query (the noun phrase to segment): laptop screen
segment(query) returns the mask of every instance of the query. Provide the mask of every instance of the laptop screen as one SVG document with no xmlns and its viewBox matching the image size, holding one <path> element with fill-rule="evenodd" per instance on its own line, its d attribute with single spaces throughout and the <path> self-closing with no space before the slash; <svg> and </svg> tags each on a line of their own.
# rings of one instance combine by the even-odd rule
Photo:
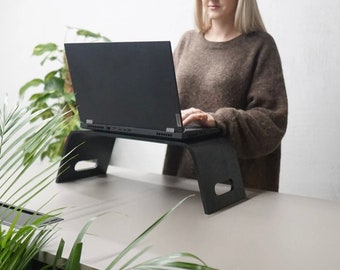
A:
<svg viewBox="0 0 340 270">
<path fill-rule="evenodd" d="M 165 131 L 172 128 L 182 128 L 178 95 L 170 41 L 154 41 L 150 42 L 123 42 L 91 43 L 65 43 L 66 54 L 81 121 L 83 126 L 114 126 L 161 130 Z"/>
</svg>

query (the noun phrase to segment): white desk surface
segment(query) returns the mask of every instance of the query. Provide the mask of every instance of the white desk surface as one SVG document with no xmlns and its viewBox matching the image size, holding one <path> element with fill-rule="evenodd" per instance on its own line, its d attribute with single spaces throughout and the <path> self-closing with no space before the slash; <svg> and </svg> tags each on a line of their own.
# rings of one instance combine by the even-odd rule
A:
<svg viewBox="0 0 340 270">
<path fill-rule="evenodd" d="M 103 213 L 90 227 L 84 241 L 82 263 L 87 266 L 82 269 L 104 269 L 118 252 L 149 226 L 159 217 L 185 197 L 194 193 L 198 195 L 187 200 L 149 235 L 142 243 L 141 247 L 152 245 L 150 252 L 147 256 L 160 255 L 176 252 L 189 252 L 199 256 L 209 265 L 222 270 L 265 270 L 296 269 L 301 270 L 340 269 L 340 202 L 328 201 L 270 192 L 248 192 L 249 199 L 239 204 L 210 215 L 204 213 L 196 181 L 181 179 L 152 174 L 142 173 L 115 167 L 110 167 L 107 177 L 95 177 L 62 184 L 53 183 L 42 195 L 45 199 L 53 194 L 57 194 L 48 208 L 65 207 L 62 216 L 65 220 L 60 223 L 56 241 L 47 246 L 41 256 L 47 260 L 56 250 L 60 237 L 65 238 L 68 250 L 79 231 L 90 218 Z M 31 207 L 38 207 L 39 201 L 32 202 Z"/>
</svg>

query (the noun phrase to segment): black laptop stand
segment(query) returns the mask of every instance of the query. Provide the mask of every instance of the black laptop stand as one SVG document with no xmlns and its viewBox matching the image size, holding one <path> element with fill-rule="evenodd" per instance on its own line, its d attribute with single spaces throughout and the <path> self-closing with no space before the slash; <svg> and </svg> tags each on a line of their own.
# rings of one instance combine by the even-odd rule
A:
<svg viewBox="0 0 340 270">
<path fill-rule="evenodd" d="M 221 136 L 208 138 L 199 140 L 181 141 L 153 138 L 149 137 L 129 136 L 100 132 L 80 130 L 71 132 L 67 139 L 63 154 L 64 158 L 61 162 L 57 179 L 57 183 L 67 182 L 88 177 L 105 174 L 107 170 L 116 138 L 122 138 L 140 140 L 174 145 L 187 148 L 190 152 L 195 163 L 202 203 L 206 214 L 211 214 L 225 207 L 244 200 L 246 197 L 238 162 L 233 148 L 227 138 Z M 84 170 L 76 170 L 76 165 L 83 161 L 96 161 L 96 167 Z M 222 194 L 216 194 L 215 187 L 219 184 L 230 185 L 230 190 Z"/>
</svg>

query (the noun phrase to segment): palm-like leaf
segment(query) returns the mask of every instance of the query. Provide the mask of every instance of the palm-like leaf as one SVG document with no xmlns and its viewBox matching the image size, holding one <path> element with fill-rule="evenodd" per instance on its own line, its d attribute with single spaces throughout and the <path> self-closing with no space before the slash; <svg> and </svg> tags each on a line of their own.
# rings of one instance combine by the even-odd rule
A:
<svg viewBox="0 0 340 270">
<path fill-rule="evenodd" d="M 39 110 L 33 113 L 27 108 L 17 105 L 10 111 L 5 101 L 0 108 L 0 206 L 13 205 L 0 212 L 0 270 L 25 270 L 42 248 L 53 236 L 55 231 L 53 225 L 49 225 L 48 221 L 56 215 L 60 209 L 42 215 L 40 211 L 50 200 L 42 204 L 35 214 L 40 214 L 27 220 L 22 226 L 18 226 L 18 222 L 27 204 L 53 181 L 56 174 L 58 161 L 53 163 L 42 171 L 35 173 L 33 177 L 27 177 L 26 173 L 53 139 L 54 135 L 65 120 L 63 116 L 58 114 L 53 117 L 34 125 L 30 124 L 35 117 L 49 109 Z M 159 257 L 131 266 L 151 247 L 147 247 L 135 254 L 129 255 L 146 236 L 190 196 L 188 196 L 163 215 L 126 247 L 109 265 L 105 270 L 111 270 L 124 260 L 119 269 L 125 270 L 132 269 L 148 270 L 155 269 L 190 269 L 215 270 L 208 266 L 198 257 L 189 253 L 178 253 Z M 76 239 L 68 259 L 64 260 L 61 258 L 65 240 L 61 239 L 54 265 L 49 265 L 43 268 L 56 270 L 60 266 L 66 270 L 75 270 L 80 269 L 80 261 L 82 249 L 82 239 L 90 225 L 97 217 L 94 217 L 86 223 Z M 9 216 L 13 217 L 11 224 L 7 227 L 3 228 L 2 222 Z"/>
<path fill-rule="evenodd" d="M 190 253 L 181 252 L 165 256 L 162 256 L 145 261 L 132 266 L 130 266 L 143 256 L 151 247 L 145 247 L 140 251 L 133 255 L 129 255 L 146 236 L 187 199 L 194 195 L 190 195 L 181 201 L 171 209 L 164 214 L 134 240 L 123 250 L 117 255 L 111 263 L 107 266 L 105 270 L 119 269 L 120 270 L 150 270 L 154 269 L 165 270 L 185 269 L 198 270 L 217 270 L 214 268 L 210 267 L 198 257 Z M 60 242 L 57 254 L 53 266 L 44 268 L 49 269 L 56 270 L 57 265 L 66 270 L 76 270 L 80 269 L 80 261 L 82 245 L 82 239 L 90 225 L 97 217 L 94 217 L 87 222 L 78 235 L 78 236 L 74 243 L 68 259 L 66 262 L 61 257 L 65 241 L 62 239 Z M 125 258 L 125 261 L 122 266 L 118 266 Z"/>
<path fill-rule="evenodd" d="M 209 266 L 202 260 L 198 257 L 190 253 L 182 252 L 154 258 L 137 264 L 133 266 L 130 266 L 142 257 L 141 256 L 151 248 L 150 246 L 144 248 L 135 254 L 129 255 L 146 236 L 187 199 L 194 195 L 190 195 L 181 201 L 171 209 L 164 214 L 142 233 L 114 258 L 114 260 L 107 266 L 105 270 L 119 269 L 120 270 L 150 270 L 154 269 L 163 270 L 189 269 L 194 270 L 218 270 Z M 79 270 L 81 263 L 80 263 L 82 248 L 82 239 L 86 233 L 87 230 L 93 221 L 99 217 L 93 217 L 87 222 L 79 233 L 74 243 L 69 256 L 68 259 L 63 259 L 62 254 L 65 242 L 62 238 L 57 252 L 53 265 L 47 266 L 40 270 L 55 270 L 59 269 L 70 270 Z M 121 266 L 117 265 L 125 259 L 125 263 Z"/>
<path fill-rule="evenodd" d="M 55 215 L 58 214 L 58 210 L 45 214 L 39 213 L 40 209 L 33 213 L 32 218 L 26 220 L 23 225 L 18 226 L 18 222 L 27 204 L 37 195 L 48 186 L 50 182 L 54 180 L 57 169 L 57 162 L 30 177 L 26 176 L 30 168 L 49 144 L 53 135 L 63 123 L 63 115 L 57 115 L 47 121 L 42 121 L 34 125 L 30 125 L 31 119 L 44 111 L 38 111 L 32 115 L 28 107 L 17 104 L 13 109 L 9 109 L 6 99 L 0 106 L 0 198 L 2 209 L 0 213 L 0 269 L 5 270 L 13 269 L 17 270 L 26 269 L 41 249 L 53 236 L 53 225 L 48 225 L 48 221 Z M 4 226 L 4 221 L 9 217 L 13 218 L 9 226 Z M 48 203 L 47 200 L 41 207 Z"/>
<path fill-rule="evenodd" d="M 131 258 L 122 266 L 118 270 L 147 270 L 158 269 L 162 270 L 171 269 L 176 269 L 217 270 L 208 266 L 198 257 L 192 254 L 183 252 L 155 258 L 138 264 L 134 266 L 129 266 L 142 256 L 150 247 L 147 247 Z M 125 248 L 109 265 L 105 270 L 111 270 L 133 249 L 155 228 L 167 217 L 185 201 L 193 195 L 190 195 L 182 200 L 171 209 L 164 214 L 142 233 Z M 187 259 L 187 261 L 182 261 L 183 259 Z"/>
</svg>

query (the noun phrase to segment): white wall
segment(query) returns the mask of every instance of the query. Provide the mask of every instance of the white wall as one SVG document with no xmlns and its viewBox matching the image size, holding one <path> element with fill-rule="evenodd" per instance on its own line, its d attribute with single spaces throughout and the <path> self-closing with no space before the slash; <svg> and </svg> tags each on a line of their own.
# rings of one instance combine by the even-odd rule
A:
<svg viewBox="0 0 340 270">
<path fill-rule="evenodd" d="M 292 193 L 331 199 L 340 199 L 340 109 L 338 105 L 340 98 L 340 31 L 339 22 L 340 2 L 331 0 L 318 1 L 314 0 L 301 0 L 297 1 L 289 0 L 273 1 L 259 0 L 264 19 L 268 26 L 268 29 L 276 39 L 282 58 L 289 101 L 289 126 L 283 145 L 282 169 L 281 174 L 281 192 Z"/>
<path fill-rule="evenodd" d="M 281 179 L 281 192 L 331 199 L 340 199 L 340 110 L 337 106 L 340 96 L 340 51 L 340 32 L 338 15 L 340 11 L 340 2 L 332 0 L 319 1 L 315 0 L 278 0 L 274 1 L 258 0 L 263 17 L 269 31 L 275 38 L 282 58 L 289 101 L 289 123 L 288 130 L 283 142 L 283 149 Z M 11 103 L 16 101 L 18 89 L 28 80 L 46 73 L 39 65 L 39 59 L 30 56 L 33 48 L 38 43 L 54 42 L 62 45 L 64 41 L 74 41 L 74 36 L 67 31 L 67 26 L 82 28 L 101 33 L 116 41 L 129 40 L 169 40 L 175 45 L 183 32 L 193 27 L 192 11 L 193 1 L 185 0 L 132 0 L 128 1 L 106 0 L 61 0 L 57 1 L 45 0 L 0 0 L 1 71 L 0 98 L 4 97 L 5 91 L 9 94 Z M 160 145 L 128 141 L 120 141 L 115 149 L 112 162 L 119 165 L 130 166 L 149 171 L 159 171 L 163 160 L 164 145 Z"/>
</svg>

